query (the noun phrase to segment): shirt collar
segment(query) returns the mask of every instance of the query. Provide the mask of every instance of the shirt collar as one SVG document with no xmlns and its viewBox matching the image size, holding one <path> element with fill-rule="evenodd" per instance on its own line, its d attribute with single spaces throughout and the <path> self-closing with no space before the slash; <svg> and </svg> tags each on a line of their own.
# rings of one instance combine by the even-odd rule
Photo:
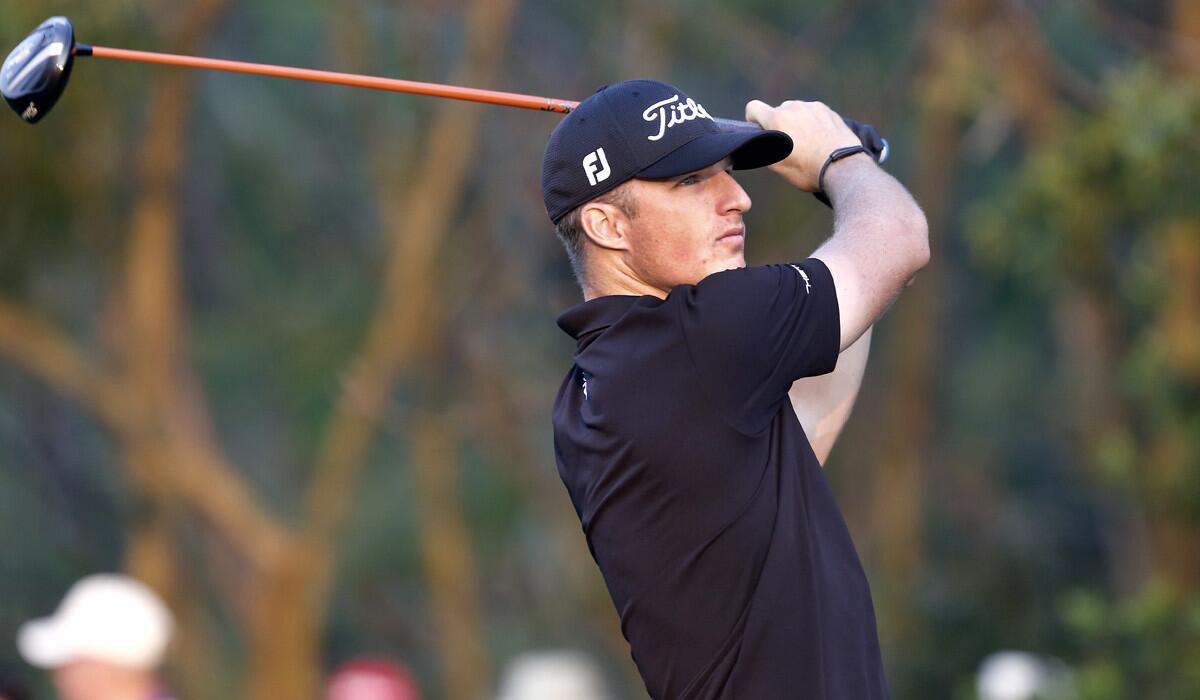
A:
<svg viewBox="0 0 1200 700">
<path fill-rule="evenodd" d="M 610 295 L 595 298 L 570 308 L 558 317 L 557 322 L 560 328 L 577 340 L 589 334 L 603 329 L 611 325 L 624 316 L 635 303 L 644 299 L 650 299 L 656 302 L 662 301 L 655 297 L 623 295 Z"/>
</svg>

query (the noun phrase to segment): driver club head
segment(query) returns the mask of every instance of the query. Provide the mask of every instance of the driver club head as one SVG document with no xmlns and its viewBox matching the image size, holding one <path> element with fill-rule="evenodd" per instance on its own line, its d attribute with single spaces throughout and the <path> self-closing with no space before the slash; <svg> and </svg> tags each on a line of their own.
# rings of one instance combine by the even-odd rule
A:
<svg viewBox="0 0 1200 700">
<path fill-rule="evenodd" d="M 10 53 L 0 69 L 0 92 L 13 110 L 25 121 L 32 124 L 43 118 L 55 104 L 67 84 L 73 63 L 75 42 L 72 24 L 66 17 L 56 16 L 46 20 L 31 33 Z"/>
</svg>

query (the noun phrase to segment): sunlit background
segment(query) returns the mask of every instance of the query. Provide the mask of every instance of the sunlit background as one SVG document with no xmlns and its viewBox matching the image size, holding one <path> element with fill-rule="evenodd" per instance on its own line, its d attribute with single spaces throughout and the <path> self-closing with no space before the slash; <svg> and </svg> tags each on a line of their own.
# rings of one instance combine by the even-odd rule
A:
<svg viewBox="0 0 1200 700">
<path fill-rule="evenodd" d="M 183 699 L 321 698 L 326 680 L 342 663 L 368 655 L 407 666 L 429 700 L 515 700 L 513 661 L 545 649 L 595 671 L 600 700 L 646 699 L 553 461 L 549 408 L 574 347 L 554 319 L 580 296 L 540 202 L 541 150 L 558 117 L 545 113 L 254 77 L 81 58 L 55 112 L 32 128 L 10 113 L 0 123 L 0 675 L 49 700 L 50 683 L 16 654 L 19 624 L 52 612 L 72 582 L 95 571 L 128 571 L 165 595 L 179 624 L 165 676 Z M 889 169 L 915 193 L 931 222 L 933 261 L 881 322 L 856 412 L 826 467 L 872 583 L 886 667 L 894 698 L 1173 700 L 1200 698 L 1200 3 L 1190 0 L 960 0 L 822 3 L 805 0 L 626 0 L 622 2 L 210 0 L 0 0 L 0 54 L 50 15 L 66 14 L 85 43 L 342 70 L 580 99 L 602 84 L 646 76 L 678 84 L 715 115 L 739 118 L 746 100 L 819 99 L 891 138 Z M 739 175 L 755 202 L 747 217 L 751 263 L 803 258 L 830 232 L 830 212 L 765 171 Z"/>
</svg>

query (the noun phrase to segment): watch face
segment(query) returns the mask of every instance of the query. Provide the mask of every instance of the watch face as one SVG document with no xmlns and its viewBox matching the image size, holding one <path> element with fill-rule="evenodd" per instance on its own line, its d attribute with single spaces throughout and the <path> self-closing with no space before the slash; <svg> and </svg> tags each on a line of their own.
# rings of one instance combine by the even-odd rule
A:
<svg viewBox="0 0 1200 700">
<path fill-rule="evenodd" d="M 47 20 L 21 42 L 9 55 L 0 69 L 0 91 L 13 109 L 27 121 L 34 122 L 46 113 L 58 98 L 65 86 L 72 64 L 73 30 L 69 21 L 62 17 L 54 17 Z"/>
</svg>

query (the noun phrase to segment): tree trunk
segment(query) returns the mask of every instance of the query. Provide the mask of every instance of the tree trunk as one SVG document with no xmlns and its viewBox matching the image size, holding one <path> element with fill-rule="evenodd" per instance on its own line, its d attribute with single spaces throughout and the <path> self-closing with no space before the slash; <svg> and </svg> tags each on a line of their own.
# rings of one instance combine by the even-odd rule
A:
<svg viewBox="0 0 1200 700">
<path fill-rule="evenodd" d="M 319 635 L 329 601 L 337 540 L 354 497 L 354 490 L 368 458 L 371 443 L 390 399 L 393 385 L 405 370 L 412 370 L 439 340 L 443 327 L 432 311 L 441 278 L 437 259 L 465 186 L 483 112 L 480 106 L 448 101 L 438 104 L 434 124 L 416 172 L 421 175 L 402 199 L 395 194 L 404 189 L 395 168 L 376 161 L 378 203 L 390 246 L 379 305 L 370 322 L 363 347 L 351 363 L 333 416 L 325 434 L 307 494 L 305 528 L 295 547 L 267 575 L 258 596 L 264 605 L 252 621 L 254 671 L 250 700 L 312 697 L 316 691 L 314 671 L 320 668 Z M 439 592 L 432 597 L 440 638 L 453 640 L 461 649 L 445 648 L 448 686 L 454 692 L 485 686 L 487 673 L 481 650 L 486 649 L 478 615 L 470 615 L 465 625 L 459 611 L 473 611 L 473 581 L 461 581 L 446 595 Z M 515 6 L 513 0 L 477 1 L 469 9 L 466 57 L 456 82 L 471 85 L 491 85 L 504 52 Z M 423 531 L 436 538 L 442 527 L 455 527 L 464 540 L 467 527 L 453 518 L 453 526 L 444 517 L 436 522 L 423 522 Z M 444 588 L 443 571 L 429 571 L 431 590 Z M 453 461 L 439 463 L 453 483 Z M 472 655 L 469 669 L 460 655 Z M 471 570 L 459 560 L 460 570 Z M 278 636 L 286 630 L 286 643 Z"/>
<path fill-rule="evenodd" d="M 1172 45 L 1172 57 L 1179 67 L 1181 76 L 1195 81 L 1200 74 L 1200 4 L 1193 0 L 1170 0 L 1170 25 L 1175 38 Z"/>
<path fill-rule="evenodd" d="M 1200 590 L 1200 527 L 1188 500 L 1197 497 L 1189 472 L 1200 464 L 1200 447 L 1196 441 L 1194 427 L 1178 414 L 1156 421 L 1144 452 L 1144 492 L 1150 496 L 1147 515 L 1156 574 L 1169 581 L 1180 593 L 1193 594 Z M 1166 278 L 1173 281 L 1167 287 L 1167 297 L 1155 322 L 1155 332 L 1164 342 L 1168 376 L 1185 385 L 1200 386 L 1200 229 L 1200 221 L 1170 223 L 1162 236 L 1163 242 L 1160 255 L 1167 270 Z"/>
<path fill-rule="evenodd" d="M 410 460 L 416 490 L 425 573 L 437 635 L 436 643 L 441 661 L 445 700 L 479 700 L 487 696 L 490 675 L 487 650 L 482 627 L 483 616 L 477 602 L 476 575 L 469 531 L 462 508 L 459 490 L 455 436 L 449 428 L 447 415 L 438 413 L 436 408 L 422 408 L 412 422 Z"/>
<path fill-rule="evenodd" d="M 935 48 L 919 85 L 919 135 L 912 151 L 920 154 L 910 188 L 927 215 L 930 234 L 931 261 L 902 295 L 886 321 L 886 345 L 877 352 L 887 353 L 889 383 L 885 392 L 884 427 L 872 464 L 874 469 L 872 541 L 869 546 L 882 570 L 878 609 L 881 642 L 896 649 L 920 637 L 921 629 L 916 612 L 915 590 L 923 560 L 922 518 L 936 375 L 939 325 L 944 284 L 942 279 L 944 236 L 949 223 L 948 205 L 953 188 L 964 119 L 961 82 L 972 69 L 971 35 L 984 5 L 978 0 L 952 0 L 940 3 L 930 43 Z"/>
<path fill-rule="evenodd" d="M 186 369 L 182 344 L 183 315 L 180 282 L 178 194 L 180 188 L 194 75 L 186 71 L 163 71 L 152 92 L 145 134 L 137 155 L 138 195 L 134 203 L 125 280 L 120 300 L 124 319 L 118 376 L 127 401 L 133 406 L 136 423 L 119 432 L 130 480 L 143 505 L 142 514 L 134 523 L 126 560 L 129 572 L 161 592 L 178 618 L 176 638 L 176 678 L 181 690 L 196 696 L 218 671 L 213 641 L 196 617 L 186 555 L 182 554 L 179 539 L 184 524 L 183 504 L 173 477 L 181 434 L 195 429 L 190 420 L 205 411 L 196 405 L 183 406 L 179 388 Z M 223 4 L 220 0 L 199 0 L 184 12 L 188 19 L 172 42 L 187 52 L 199 44 L 212 27 Z"/>
</svg>

